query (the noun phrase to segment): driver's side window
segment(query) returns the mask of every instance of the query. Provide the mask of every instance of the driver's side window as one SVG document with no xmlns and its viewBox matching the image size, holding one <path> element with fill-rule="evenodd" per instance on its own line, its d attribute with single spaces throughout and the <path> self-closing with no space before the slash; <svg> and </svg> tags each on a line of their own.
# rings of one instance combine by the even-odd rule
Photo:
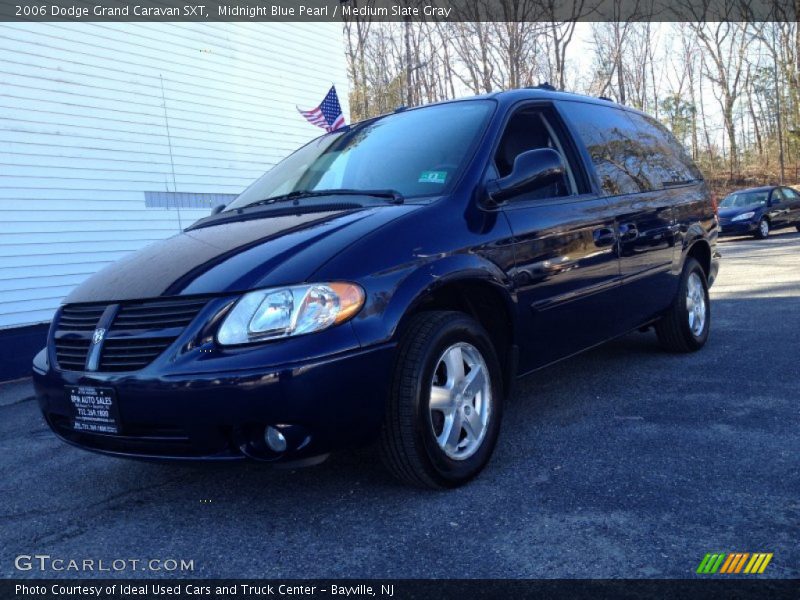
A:
<svg viewBox="0 0 800 600">
<path fill-rule="evenodd" d="M 523 109 L 512 116 L 507 125 L 502 137 L 494 158 L 494 169 L 500 178 L 511 174 L 516 157 L 525 152 L 538 149 L 549 148 L 555 150 L 561 154 L 567 167 L 566 185 L 560 182 L 554 183 L 526 195 L 526 199 L 546 198 L 568 196 L 574 194 L 577 188 L 573 174 L 564 151 L 552 127 L 541 110 Z"/>
</svg>

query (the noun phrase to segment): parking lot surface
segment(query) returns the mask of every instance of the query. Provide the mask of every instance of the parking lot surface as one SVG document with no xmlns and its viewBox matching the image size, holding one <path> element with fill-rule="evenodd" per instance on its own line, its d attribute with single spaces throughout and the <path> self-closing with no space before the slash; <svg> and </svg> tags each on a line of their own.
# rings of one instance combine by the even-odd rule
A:
<svg viewBox="0 0 800 600">
<path fill-rule="evenodd" d="M 414 490 L 395 483 L 382 469 L 371 449 L 335 455 L 322 465 L 302 470 L 276 470 L 257 464 L 185 465 L 132 462 L 96 455 L 63 444 L 50 433 L 40 416 L 28 381 L 0 385 L 0 575 L 7 577 L 86 577 L 93 573 L 15 570 L 17 555 L 45 554 L 69 560 L 170 559 L 194 561 L 193 577 L 466 577 L 470 578 L 609 577 L 691 577 L 706 552 L 773 552 L 765 577 L 800 577 L 800 468 L 800 233 L 775 232 L 767 241 L 736 239 L 720 243 L 723 260 L 719 278 L 712 291 L 712 329 L 707 347 L 696 355 L 663 354 L 652 332 L 634 334 L 524 379 L 507 405 L 500 441 L 488 469 L 469 486 L 445 493 Z M 161 575 L 143 570 L 121 572 L 124 577 Z"/>
</svg>

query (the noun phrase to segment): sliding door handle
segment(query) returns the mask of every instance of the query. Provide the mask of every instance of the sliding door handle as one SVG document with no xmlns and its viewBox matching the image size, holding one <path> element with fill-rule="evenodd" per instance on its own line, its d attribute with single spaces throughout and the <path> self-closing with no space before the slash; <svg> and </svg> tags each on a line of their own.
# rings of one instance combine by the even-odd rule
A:
<svg viewBox="0 0 800 600">
<path fill-rule="evenodd" d="M 593 231 L 594 244 L 598 247 L 606 247 L 614 245 L 616 239 L 616 235 L 613 228 L 607 227 L 600 228 Z"/>
</svg>

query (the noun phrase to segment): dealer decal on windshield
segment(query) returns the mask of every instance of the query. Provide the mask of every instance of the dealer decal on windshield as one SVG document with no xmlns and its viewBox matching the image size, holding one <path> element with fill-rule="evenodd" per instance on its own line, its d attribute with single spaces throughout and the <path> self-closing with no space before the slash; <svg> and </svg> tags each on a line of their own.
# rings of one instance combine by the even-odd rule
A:
<svg viewBox="0 0 800 600">
<path fill-rule="evenodd" d="M 447 175 L 447 171 L 423 171 L 420 175 L 418 182 L 423 183 L 429 183 L 444 184 L 446 180 Z"/>
</svg>

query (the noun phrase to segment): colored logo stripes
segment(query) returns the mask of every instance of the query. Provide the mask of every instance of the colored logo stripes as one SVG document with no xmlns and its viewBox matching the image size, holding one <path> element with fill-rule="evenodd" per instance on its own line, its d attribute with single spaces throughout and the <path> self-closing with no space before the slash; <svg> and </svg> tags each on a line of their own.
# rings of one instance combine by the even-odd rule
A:
<svg viewBox="0 0 800 600">
<path fill-rule="evenodd" d="M 718 572 L 721 574 L 736 574 L 740 573 L 749 574 L 762 574 L 773 557 L 773 553 L 707 553 L 698 567 L 696 572 L 700 574 L 714 574 Z"/>
</svg>

